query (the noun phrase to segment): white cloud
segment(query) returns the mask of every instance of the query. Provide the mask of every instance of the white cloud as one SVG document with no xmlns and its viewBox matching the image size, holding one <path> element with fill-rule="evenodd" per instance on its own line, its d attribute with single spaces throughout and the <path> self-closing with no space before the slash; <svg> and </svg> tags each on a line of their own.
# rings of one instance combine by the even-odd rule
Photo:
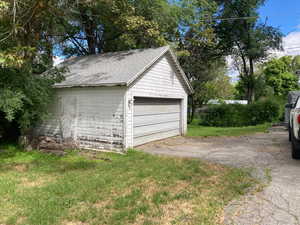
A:
<svg viewBox="0 0 300 225">
<path fill-rule="evenodd" d="M 58 56 L 54 56 L 53 59 L 53 65 L 55 66 L 59 64 L 65 60 L 64 58 Z"/>
<path fill-rule="evenodd" d="M 287 36 L 286 35 L 283 39 L 283 46 L 284 50 L 282 51 L 275 51 L 271 53 L 275 56 L 279 57 L 287 55 L 300 55 L 300 31 L 290 32 Z M 300 29 L 300 24 L 299 27 Z"/>
</svg>

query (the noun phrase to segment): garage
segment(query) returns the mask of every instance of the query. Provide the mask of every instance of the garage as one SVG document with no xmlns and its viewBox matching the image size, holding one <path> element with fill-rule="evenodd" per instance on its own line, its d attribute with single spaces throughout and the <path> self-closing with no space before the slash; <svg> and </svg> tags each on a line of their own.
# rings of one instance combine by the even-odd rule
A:
<svg viewBox="0 0 300 225">
<path fill-rule="evenodd" d="M 187 115 L 188 95 L 193 93 L 193 89 L 188 79 L 181 68 L 175 55 L 169 46 L 159 48 L 141 49 L 70 58 L 57 67 L 68 68 L 64 73 L 65 79 L 54 85 L 55 90 L 55 100 L 49 108 L 49 117 L 38 126 L 35 132 L 38 136 L 47 137 L 58 143 L 70 142 L 82 149 L 122 152 L 148 142 L 185 134 L 187 130 Z"/>
<path fill-rule="evenodd" d="M 179 99 L 148 98 L 135 97 L 134 102 L 133 127 L 134 146 L 140 145 L 148 142 L 178 135 L 181 135 L 181 100 Z"/>
</svg>

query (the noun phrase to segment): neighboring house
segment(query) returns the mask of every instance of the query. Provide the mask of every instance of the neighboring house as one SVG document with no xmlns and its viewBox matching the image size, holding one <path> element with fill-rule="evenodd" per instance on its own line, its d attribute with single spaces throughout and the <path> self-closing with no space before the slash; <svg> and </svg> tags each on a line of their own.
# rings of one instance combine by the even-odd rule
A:
<svg viewBox="0 0 300 225">
<path fill-rule="evenodd" d="M 167 46 L 155 49 L 135 50 L 72 58 L 59 65 L 68 67 L 64 81 L 55 85 L 56 91 L 56 100 L 50 110 L 52 116 L 37 129 L 39 135 L 53 137 L 59 140 L 74 140 L 81 148 L 92 149 L 115 150 L 119 151 L 152 141 L 185 134 L 187 129 L 187 96 L 194 91 L 171 49 Z"/>
</svg>

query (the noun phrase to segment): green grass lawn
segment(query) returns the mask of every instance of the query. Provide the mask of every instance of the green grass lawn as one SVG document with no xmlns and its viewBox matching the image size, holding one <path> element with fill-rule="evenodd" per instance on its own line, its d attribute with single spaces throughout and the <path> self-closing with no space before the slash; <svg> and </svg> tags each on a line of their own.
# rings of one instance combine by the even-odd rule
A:
<svg viewBox="0 0 300 225">
<path fill-rule="evenodd" d="M 264 124 L 255 126 L 239 127 L 210 127 L 202 126 L 198 125 L 198 121 L 196 121 L 189 125 L 188 124 L 188 129 L 187 136 L 201 136 L 205 137 L 214 136 L 237 136 L 251 134 L 259 132 L 267 132 L 267 131 L 270 126 L 270 124 Z"/>
<path fill-rule="evenodd" d="M 109 153 L 85 154 L 84 155 L 72 152 L 63 157 L 55 156 L 38 152 L 24 152 L 11 145 L 0 147 L 0 224 L 8 225 L 12 224 L 41 225 L 55 224 L 78 225 L 118 225 L 135 224 L 139 225 L 164 224 L 218 224 L 224 207 L 229 201 L 243 194 L 257 182 L 250 177 L 249 172 L 239 169 L 234 169 L 207 163 L 198 160 L 161 157 L 131 150 L 125 155 L 121 155 Z"/>
</svg>

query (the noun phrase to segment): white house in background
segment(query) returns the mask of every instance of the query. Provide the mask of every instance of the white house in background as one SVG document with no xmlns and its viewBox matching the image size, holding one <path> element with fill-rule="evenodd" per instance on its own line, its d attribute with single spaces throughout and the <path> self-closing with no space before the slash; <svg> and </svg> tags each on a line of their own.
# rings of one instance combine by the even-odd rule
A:
<svg viewBox="0 0 300 225">
<path fill-rule="evenodd" d="M 211 99 L 213 100 L 209 100 L 207 104 L 212 104 L 214 105 L 223 103 L 228 104 L 238 104 L 247 105 L 248 103 L 248 101 L 246 100 L 221 100 L 223 101 L 216 99 Z"/>
<path fill-rule="evenodd" d="M 185 134 L 187 129 L 187 96 L 194 91 L 171 49 L 167 46 L 159 48 L 135 50 L 72 58 L 59 65 L 68 68 L 63 82 L 55 84 L 56 94 L 56 100 L 50 108 L 51 116 L 37 129 L 38 135 L 53 137 L 58 140 L 74 140 L 81 148 L 111 150 L 120 151 L 152 141 Z"/>
</svg>

